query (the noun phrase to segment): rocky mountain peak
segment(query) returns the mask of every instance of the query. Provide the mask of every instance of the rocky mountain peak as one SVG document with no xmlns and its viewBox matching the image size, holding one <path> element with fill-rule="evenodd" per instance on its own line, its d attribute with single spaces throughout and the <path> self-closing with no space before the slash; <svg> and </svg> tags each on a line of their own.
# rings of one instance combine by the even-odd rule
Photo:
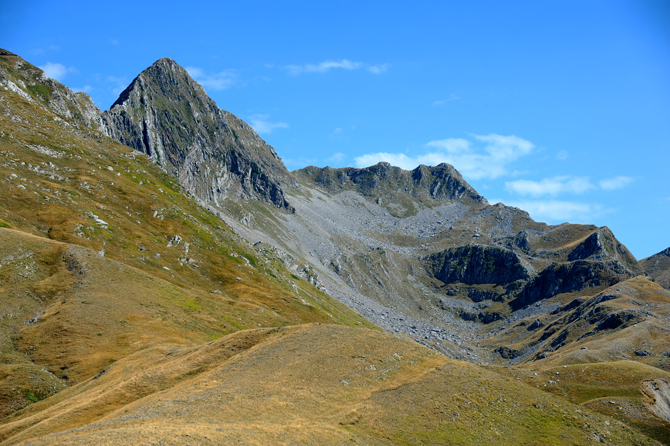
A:
<svg viewBox="0 0 670 446">
<path fill-rule="evenodd" d="M 251 197 L 274 204 L 277 208 L 292 209 L 284 197 L 283 186 L 292 183 L 289 173 L 271 146 L 264 142 L 249 125 L 232 114 L 220 109 L 199 84 L 191 78 L 187 71 L 170 58 L 162 58 L 138 75 L 122 93 L 109 110 L 102 113 L 103 129 L 108 136 L 148 155 L 165 170 L 177 176 L 184 187 L 200 199 L 216 203 L 232 195 L 241 198 Z"/>
<path fill-rule="evenodd" d="M 119 97 L 109 109 L 113 109 L 117 106 L 122 106 L 128 102 L 133 94 L 137 97 L 141 96 L 143 92 L 150 93 L 150 96 L 153 100 L 153 94 L 158 94 L 163 96 L 181 100 L 195 99 L 206 94 L 203 88 L 191 78 L 187 71 L 172 59 L 166 57 L 158 60 L 153 64 L 137 76 L 125 90 L 121 93 Z M 205 100 L 204 96 L 201 100 Z"/>
<path fill-rule="evenodd" d="M 357 192 L 368 198 L 374 198 L 381 202 L 388 201 L 397 201 L 400 196 L 408 196 L 420 200 L 447 201 L 461 201 L 467 204 L 487 204 L 486 199 L 480 195 L 467 183 L 453 166 L 443 163 L 436 166 L 429 166 L 421 165 L 410 171 L 392 165 L 386 162 L 381 162 L 373 166 L 362 168 L 344 168 L 334 169 L 329 167 L 321 168 L 310 166 L 293 172 L 297 177 L 305 182 L 314 184 L 332 194 L 352 190 Z"/>
</svg>

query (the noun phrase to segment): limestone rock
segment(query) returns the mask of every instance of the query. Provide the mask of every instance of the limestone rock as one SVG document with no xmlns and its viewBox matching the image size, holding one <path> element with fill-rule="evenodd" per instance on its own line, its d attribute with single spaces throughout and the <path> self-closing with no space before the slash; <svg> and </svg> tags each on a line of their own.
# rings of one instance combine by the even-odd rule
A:
<svg viewBox="0 0 670 446">
<path fill-rule="evenodd" d="M 626 266 L 631 272 L 638 273 L 642 271 L 636 260 L 624 245 L 621 244 L 607 227 L 602 227 L 597 230 L 576 247 L 568 256 L 568 261 L 579 260 L 607 260 L 612 259 L 617 260 Z"/>
<path fill-rule="evenodd" d="M 289 173 L 272 147 L 263 141 L 249 125 L 229 112 L 219 109 L 215 102 L 209 98 L 202 87 L 190 77 L 186 70 L 169 58 L 162 58 L 141 73 L 121 94 L 110 110 L 102 113 L 103 131 L 112 138 L 148 155 L 165 170 L 175 175 L 186 189 L 201 200 L 217 203 L 231 195 L 237 198 L 253 198 L 272 204 L 280 209 L 293 210 L 284 195 L 283 187 L 293 182 Z"/>
<path fill-rule="evenodd" d="M 39 103 L 51 112 L 68 121 L 78 124 L 82 130 L 98 130 L 101 125 L 100 111 L 95 105 L 89 95 L 80 91 L 76 93 L 56 80 L 47 77 L 43 70 L 27 62 L 20 57 L 6 50 L 0 49 L 0 88 L 10 89 L 30 102 Z"/>
<path fill-rule="evenodd" d="M 527 264 L 514 252 L 503 248 L 478 245 L 467 245 L 449 249 L 443 252 L 431 256 L 427 259 L 435 277 L 445 283 L 461 282 L 469 285 L 478 284 L 507 284 L 519 280 L 529 280 L 533 271 L 531 266 Z"/>
<path fill-rule="evenodd" d="M 459 201 L 465 203 L 487 204 L 486 199 L 480 195 L 467 183 L 453 166 L 443 163 L 433 167 L 421 165 L 411 171 L 407 171 L 383 161 L 375 165 L 364 168 L 346 168 L 334 169 L 329 167 L 321 168 L 310 166 L 293 172 L 297 177 L 308 184 L 314 184 L 332 194 L 353 190 L 368 198 L 374 198 L 378 204 L 395 202 L 404 194 L 416 199 L 436 201 Z"/>
<path fill-rule="evenodd" d="M 657 283 L 664 288 L 670 289 L 670 247 L 656 254 L 641 260 L 639 263 L 646 273 Z"/>
<path fill-rule="evenodd" d="M 585 288 L 603 285 L 612 285 L 626 279 L 633 277 L 633 273 L 617 260 L 602 261 L 598 260 L 579 260 L 572 262 L 553 263 L 538 274 L 534 279 L 530 281 L 510 304 L 515 310 L 562 293 L 579 291 Z"/>
</svg>

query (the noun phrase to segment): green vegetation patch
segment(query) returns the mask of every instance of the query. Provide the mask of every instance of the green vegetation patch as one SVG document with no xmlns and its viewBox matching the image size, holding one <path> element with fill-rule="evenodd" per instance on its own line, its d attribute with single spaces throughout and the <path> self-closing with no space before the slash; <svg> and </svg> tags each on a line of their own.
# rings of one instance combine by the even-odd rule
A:
<svg viewBox="0 0 670 446">
<path fill-rule="evenodd" d="M 41 84 L 37 84 L 35 85 L 28 85 L 27 88 L 33 96 L 40 96 L 46 99 L 50 98 L 54 90 L 45 85 Z"/>
</svg>

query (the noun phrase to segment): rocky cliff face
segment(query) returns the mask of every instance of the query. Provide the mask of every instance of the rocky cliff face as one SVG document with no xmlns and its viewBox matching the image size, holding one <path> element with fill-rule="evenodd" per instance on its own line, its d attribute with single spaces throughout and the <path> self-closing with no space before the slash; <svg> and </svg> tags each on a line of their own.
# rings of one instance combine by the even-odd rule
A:
<svg viewBox="0 0 670 446">
<path fill-rule="evenodd" d="M 17 55 L 6 50 L 0 49 L 0 87 L 17 93 L 24 99 L 32 103 L 41 105 L 61 119 L 65 120 L 78 126 L 79 130 L 90 131 L 99 129 L 101 125 L 100 111 L 94 104 L 91 98 L 85 93 L 80 92 L 76 93 L 61 83 L 46 76 L 43 70 L 27 62 Z"/>
<path fill-rule="evenodd" d="M 219 203 L 228 197 L 241 198 L 254 198 L 286 210 L 292 209 L 285 197 L 283 188 L 292 182 L 290 175 L 272 147 L 263 141 L 249 125 L 232 114 L 220 109 L 206 94 L 203 88 L 192 79 L 185 70 L 171 59 L 163 58 L 141 73 L 121 94 L 110 110 L 102 113 L 103 131 L 112 138 L 148 155 L 165 170 L 175 175 L 186 189 L 205 202 Z"/>
<path fill-rule="evenodd" d="M 481 204 L 487 204 L 486 199 L 480 195 L 467 183 L 453 166 L 443 163 L 433 167 L 422 165 L 411 171 L 407 171 L 383 161 L 376 165 L 360 169 L 354 168 L 346 168 L 334 169 L 329 167 L 321 168 L 312 166 L 293 172 L 297 177 L 305 182 L 314 184 L 331 194 L 335 194 L 346 191 L 355 191 L 368 198 L 375 198 L 379 204 L 396 201 L 403 195 L 421 200 L 444 201 L 456 200 L 468 204 L 474 203 Z"/>
<path fill-rule="evenodd" d="M 625 246 L 618 241 L 608 227 L 604 227 L 597 230 L 577 246 L 568 256 L 568 261 L 581 260 L 615 260 L 620 262 L 633 273 L 641 273 L 642 269 L 634 257 Z"/>
<path fill-rule="evenodd" d="M 434 277 L 446 283 L 462 283 L 470 285 L 479 284 L 508 284 L 518 280 L 529 280 L 534 271 L 530 264 L 524 261 L 514 252 L 503 248 L 478 245 L 467 245 L 462 247 L 452 248 L 440 253 L 431 255 L 428 259 L 433 270 Z"/>
<path fill-rule="evenodd" d="M 559 294 L 580 291 L 586 288 L 592 288 L 604 286 L 610 286 L 634 276 L 635 275 L 617 260 L 595 261 L 577 260 L 572 262 L 560 263 L 553 263 L 538 274 L 532 281 L 527 284 L 510 304 L 513 309 L 520 309 L 539 301 L 548 299 Z"/>
<path fill-rule="evenodd" d="M 463 339 L 476 331 L 471 322 L 500 323 L 512 312 L 533 313 L 538 304 L 550 309 L 568 293 L 582 293 L 603 288 L 641 273 L 642 267 L 606 227 L 567 224 L 551 226 L 533 221 L 525 211 L 500 204 L 490 206 L 451 165 L 420 166 L 410 172 L 384 163 L 360 169 L 307 167 L 289 174 L 273 150 L 245 122 L 218 108 L 186 71 L 170 59 L 161 59 L 138 76 L 103 116 L 101 129 L 113 138 L 148 155 L 163 168 L 178 177 L 181 184 L 251 241 L 263 240 L 283 250 L 315 274 L 309 279 L 381 326 L 425 339 Z M 270 212 L 258 212 L 257 203 L 244 204 L 247 197 L 294 213 L 278 218 Z"/>
<path fill-rule="evenodd" d="M 670 289 L 670 247 L 656 254 L 641 260 L 640 259 L 639 265 L 643 268 L 644 272 L 650 276 L 653 280 L 666 289 Z"/>
</svg>

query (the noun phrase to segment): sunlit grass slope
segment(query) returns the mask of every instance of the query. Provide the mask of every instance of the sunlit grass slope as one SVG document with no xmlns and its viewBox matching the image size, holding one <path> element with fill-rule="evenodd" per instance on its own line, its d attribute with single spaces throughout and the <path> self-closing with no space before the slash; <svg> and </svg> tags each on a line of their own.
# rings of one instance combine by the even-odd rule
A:
<svg viewBox="0 0 670 446">
<path fill-rule="evenodd" d="M 14 415 L 0 430 L 6 445 L 24 441 L 31 444 L 228 444 L 238 442 L 245 444 L 443 444 L 470 445 L 533 444 L 552 445 L 605 443 L 610 444 L 656 444 L 624 425 L 529 386 L 468 363 L 451 360 L 424 347 L 378 331 L 314 324 L 276 329 L 259 329 L 235 333 L 197 347 L 181 348 L 158 346 L 129 356 L 116 362 L 104 373 Z"/>
<path fill-rule="evenodd" d="M 141 154 L 101 136 L 96 131 L 53 113 L 41 98 L 52 90 L 27 89 L 35 97 L 24 97 L 4 88 L 0 95 L 0 349 L 0 414 L 4 415 L 46 397 L 95 374 L 122 357 L 155 344 L 196 345 L 242 329 L 263 326 L 281 326 L 311 322 L 327 322 L 373 327 L 370 323 L 291 272 L 276 251 L 257 248 L 235 235 L 221 220 L 184 195 L 178 183 Z"/>
</svg>

